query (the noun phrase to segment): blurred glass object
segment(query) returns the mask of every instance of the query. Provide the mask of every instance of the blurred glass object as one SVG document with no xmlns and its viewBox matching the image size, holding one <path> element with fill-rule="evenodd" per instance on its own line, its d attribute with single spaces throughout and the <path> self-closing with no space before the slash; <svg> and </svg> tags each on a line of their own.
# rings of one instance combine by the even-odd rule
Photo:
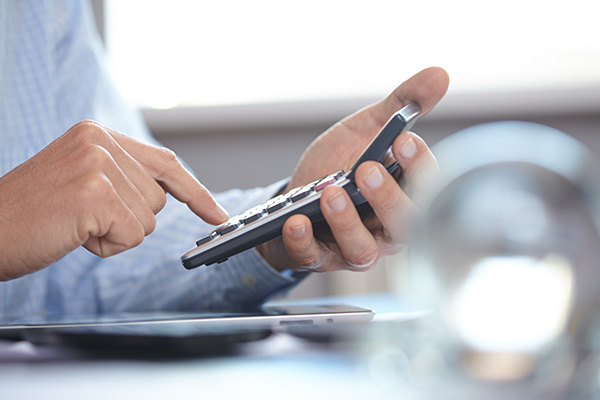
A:
<svg viewBox="0 0 600 400">
<path fill-rule="evenodd" d="M 435 365 L 427 371 L 427 386 L 434 397 L 444 393 L 446 398 L 556 398 L 592 398 L 597 395 L 598 377 L 596 350 L 598 339 L 600 277 L 597 271 L 600 258 L 599 218 L 600 206 L 600 172 L 596 159 L 584 146 L 567 135 L 549 127 L 523 122 L 500 122 L 476 126 L 449 137 L 434 148 L 443 174 L 441 183 L 425 212 L 418 238 L 413 248 L 411 267 L 415 297 L 433 313 L 410 326 L 397 327 L 399 344 L 409 365 L 418 354 L 436 354 Z M 409 381 L 418 382 L 419 369 L 408 373 Z"/>
</svg>

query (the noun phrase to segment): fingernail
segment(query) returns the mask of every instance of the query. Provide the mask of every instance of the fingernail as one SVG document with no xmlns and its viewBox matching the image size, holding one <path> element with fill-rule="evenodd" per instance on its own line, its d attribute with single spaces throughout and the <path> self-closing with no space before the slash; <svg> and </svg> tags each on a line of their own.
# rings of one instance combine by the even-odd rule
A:
<svg viewBox="0 0 600 400">
<path fill-rule="evenodd" d="M 368 187 L 373 188 L 377 188 L 382 185 L 384 178 L 381 172 L 379 167 L 375 164 L 368 172 L 365 179 L 365 183 Z"/>
<path fill-rule="evenodd" d="M 225 220 L 229 219 L 229 215 L 227 211 L 218 203 L 216 203 L 217 207 L 217 211 L 219 212 L 221 218 Z"/>
<path fill-rule="evenodd" d="M 346 206 L 346 198 L 344 197 L 342 192 L 339 192 L 329 199 L 328 203 L 330 207 L 334 210 L 339 212 L 344 210 Z"/>
<path fill-rule="evenodd" d="M 304 225 L 299 225 L 297 226 L 291 227 L 291 231 L 292 235 L 296 237 L 300 237 L 305 233 L 306 229 Z"/>
<path fill-rule="evenodd" d="M 356 264 L 349 262 L 347 263 L 350 265 L 355 268 L 362 269 L 364 269 L 373 265 L 377 259 L 376 256 L 375 258 L 370 261 L 370 262 L 363 264 Z"/>
<path fill-rule="evenodd" d="M 412 138 L 409 138 L 404 144 L 401 148 L 400 151 L 400 155 L 404 158 L 408 159 L 414 156 L 417 151 L 417 147 L 416 144 Z"/>
</svg>

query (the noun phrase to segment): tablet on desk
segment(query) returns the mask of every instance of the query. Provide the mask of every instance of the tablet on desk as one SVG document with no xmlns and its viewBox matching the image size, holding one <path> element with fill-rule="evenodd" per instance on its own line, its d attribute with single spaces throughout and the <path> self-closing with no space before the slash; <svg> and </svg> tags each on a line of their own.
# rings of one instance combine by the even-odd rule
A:
<svg viewBox="0 0 600 400">
<path fill-rule="evenodd" d="M 348 323 L 365 323 L 372 319 L 374 312 L 367 309 L 343 305 L 279 305 L 264 307 L 257 311 L 229 313 L 152 312 L 84 315 L 48 315 L 14 319 L 0 327 L 0 337 L 29 340 L 34 343 L 60 345 L 114 355 L 172 356 L 228 353 L 240 344 L 269 337 L 274 327 L 287 327 L 303 325 L 328 325 Z"/>
</svg>

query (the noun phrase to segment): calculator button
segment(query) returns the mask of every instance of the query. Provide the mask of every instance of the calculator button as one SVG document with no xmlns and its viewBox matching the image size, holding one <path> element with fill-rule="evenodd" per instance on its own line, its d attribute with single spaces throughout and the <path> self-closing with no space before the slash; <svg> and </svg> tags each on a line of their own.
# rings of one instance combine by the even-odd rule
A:
<svg viewBox="0 0 600 400">
<path fill-rule="evenodd" d="M 244 218 L 243 219 L 243 223 L 246 224 L 250 223 L 256 220 L 257 220 L 263 215 L 261 210 L 259 210 L 254 213 L 249 215 Z"/>
<path fill-rule="evenodd" d="M 199 246 L 203 244 L 207 243 L 212 240 L 219 236 L 214 230 L 213 232 L 212 232 L 206 236 L 200 239 L 196 242 L 196 245 Z"/>
<path fill-rule="evenodd" d="M 284 199 L 279 202 L 273 204 L 267 207 L 266 209 L 268 213 L 272 213 L 273 212 L 283 208 L 285 206 L 286 202 L 286 200 Z"/>
<path fill-rule="evenodd" d="M 214 232 L 219 235 L 223 235 L 228 233 L 236 229 L 241 225 L 239 221 L 235 220 L 226 223 L 220 227 L 215 230 Z"/>
<path fill-rule="evenodd" d="M 318 191 L 316 192 L 323 190 L 325 187 L 330 185 L 336 182 L 336 178 L 333 176 L 328 176 L 317 183 L 314 187 L 315 191 Z"/>
<path fill-rule="evenodd" d="M 212 235 L 208 235 L 202 238 L 197 241 L 196 240 L 196 245 L 199 246 L 203 245 L 203 244 L 207 243 L 212 240 L 213 240 L 214 237 Z"/>
<path fill-rule="evenodd" d="M 238 227 L 235 225 L 230 224 L 232 225 L 228 225 L 219 229 L 218 232 L 221 235 L 223 235 L 232 231 L 236 229 Z"/>
<path fill-rule="evenodd" d="M 302 190 L 297 192 L 290 197 L 291 201 L 294 202 L 306 197 L 312 192 L 312 189 L 310 188 L 306 188 Z"/>
</svg>

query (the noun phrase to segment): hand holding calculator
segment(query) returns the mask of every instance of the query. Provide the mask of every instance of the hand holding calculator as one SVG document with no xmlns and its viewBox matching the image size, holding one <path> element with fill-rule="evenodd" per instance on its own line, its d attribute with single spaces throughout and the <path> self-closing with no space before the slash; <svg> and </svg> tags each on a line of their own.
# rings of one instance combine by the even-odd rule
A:
<svg viewBox="0 0 600 400">
<path fill-rule="evenodd" d="M 305 214 L 313 224 L 323 220 L 319 202 L 322 190 L 329 185 L 335 185 L 345 188 L 356 207 L 367 202 L 355 185 L 354 176 L 357 167 L 364 162 L 370 160 L 382 162 L 396 137 L 413 126 L 422 110 L 416 103 L 410 103 L 394 114 L 366 148 L 348 172 L 340 170 L 310 183 L 293 189 L 284 194 L 279 195 L 258 206 L 252 208 L 239 215 L 233 217 L 196 242 L 196 247 L 185 253 L 181 258 L 184 267 L 189 269 L 221 262 L 238 253 L 280 236 L 283 225 L 289 216 L 296 214 Z M 396 162 L 386 168 L 392 174 L 400 167 Z"/>
</svg>

